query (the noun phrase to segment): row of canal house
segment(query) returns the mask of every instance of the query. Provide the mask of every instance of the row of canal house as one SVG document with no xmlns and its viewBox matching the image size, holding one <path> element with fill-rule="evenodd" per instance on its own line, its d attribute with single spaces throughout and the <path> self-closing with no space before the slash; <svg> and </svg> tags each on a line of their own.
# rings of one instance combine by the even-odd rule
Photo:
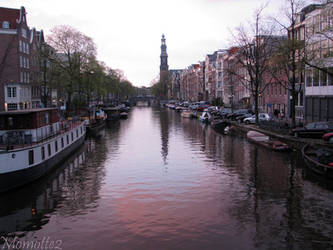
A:
<svg viewBox="0 0 333 250">
<path fill-rule="evenodd" d="M 297 73 L 296 78 L 296 87 L 297 97 L 295 101 L 296 109 L 296 121 L 305 123 L 313 121 L 333 120 L 333 37 L 332 33 L 333 25 L 333 3 L 329 2 L 325 4 L 311 4 L 304 8 L 297 16 L 295 28 L 295 34 L 297 39 L 304 42 L 306 54 L 308 59 L 308 64 L 302 64 Z M 182 70 L 170 70 L 171 80 L 169 88 L 169 99 L 174 99 L 192 101 L 200 101 L 204 100 L 216 104 L 222 104 L 226 107 L 230 107 L 234 109 L 241 108 L 253 108 L 253 98 L 249 89 L 232 75 L 228 74 L 228 69 L 232 68 L 245 75 L 247 74 L 243 65 L 239 65 L 240 47 L 230 47 L 232 48 L 218 50 L 213 53 L 206 56 L 205 60 L 201 61 L 197 64 L 193 64 Z M 266 82 L 262 83 L 266 86 L 263 91 L 259 96 L 259 107 L 260 111 L 269 113 L 272 115 L 277 114 L 280 119 L 287 118 L 290 114 L 290 102 L 291 98 L 290 91 L 279 83 L 287 80 L 285 79 L 273 80 L 271 76 L 266 74 L 264 78 Z M 322 68 L 325 68 L 327 72 L 319 70 L 309 64 L 318 65 Z M 287 37 L 274 37 L 280 40 L 287 39 Z M 281 75 L 280 78 L 286 78 L 286 76 Z M 291 27 L 288 35 L 291 36 Z"/>
<path fill-rule="evenodd" d="M 46 48 L 43 31 L 39 31 L 34 28 L 29 28 L 25 8 L 21 7 L 20 9 L 0 8 L 0 111 L 20 110 L 25 109 L 41 107 L 41 93 L 42 89 L 41 84 L 41 61 L 47 64 L 46 59 L 41 58 L 40 50 Z M 54 90 L 48 101 L 52 103 L 52 98 L 56 98 Z M 53 50 L 49 50 L 51 54 Z"/>
</svg>

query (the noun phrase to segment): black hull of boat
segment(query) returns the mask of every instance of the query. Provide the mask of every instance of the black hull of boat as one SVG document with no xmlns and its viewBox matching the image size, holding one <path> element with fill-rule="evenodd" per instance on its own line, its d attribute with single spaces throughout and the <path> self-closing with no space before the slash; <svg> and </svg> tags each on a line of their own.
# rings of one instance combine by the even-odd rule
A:
<svg viewBox="0 0 333 250">
<path fill-rule="evenodd" d="M 20 187 L 33 181 L 39 178 L 44 175 L 62 162 L 75 150 L 84 143 L 85 136 L 83 136 L 76 141 L 67 148 L 58 153 L 51 158 L 35 166 L 31 167 L 25 169 L 12 172 L 3 174 L 0 174 L 0 192 L 3 192 Z"/>
<path fill-rule="evenodd" d="M 333 167 L 331 167 L 327 165 L 325 165 L 317 161 L 311 157 L 310 156 L 307 152 L 310 146 L 307 143 L 302 149 L 302 156 L 305 163 L 308 168 L 314 172 L 323 176 L 330 179 L 333 179 Z"/>
<path fill-rule="evenodd" d="M 86 127 L 87 131 L 87 136 L 91 136 L 95 137 L 100 135 L 100 131 L 106 126 L 106 121 L 104 120 L 96 124 L 90 125 L 89 125 Z"/>
</svg>

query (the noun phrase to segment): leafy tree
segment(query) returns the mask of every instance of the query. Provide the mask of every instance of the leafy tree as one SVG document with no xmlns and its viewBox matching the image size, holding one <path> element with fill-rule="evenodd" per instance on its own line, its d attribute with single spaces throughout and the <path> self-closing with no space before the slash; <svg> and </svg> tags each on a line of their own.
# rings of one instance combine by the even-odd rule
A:
<svg viewBox="0 0 333 250">
<path fill-rule="evenodd" d="M 67 103 L 68 111 L 72 108 L 71 99 L 72 101 L 72 96 L 75 91 L 79 93 L 82 91 L 82 73 L 86 65 L 90 59 L 96 56 L 96 47 L 92 39 L 84 34 L 69 26 L 63 25 L 54 27 L 51 31 L 53 33 L 48 37 L 48 41 L 50 45 L 56 49 L 58 53 L 54 61 L 55 64 L 62 69 L 65 74 L 67 74 L 69 81 L 64 83 L 64 86 L 63 86 L 67 93 Z"/>
</svg>

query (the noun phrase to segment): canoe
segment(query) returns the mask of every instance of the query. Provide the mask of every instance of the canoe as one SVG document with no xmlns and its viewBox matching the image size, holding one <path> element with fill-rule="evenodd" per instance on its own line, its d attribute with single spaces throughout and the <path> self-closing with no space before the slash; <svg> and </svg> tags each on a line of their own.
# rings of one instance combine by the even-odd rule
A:
<svg viewBox="0 0 333 250">
<path fill-rule="evenodd" d="M 313 171 L 328 178 L 333 178 L 333 151 L 325 148 L 317 148 L 312 146 L 308 144 L 306 144 L 302 149 L 302 156 L 307 167 Z"/>
</svg>

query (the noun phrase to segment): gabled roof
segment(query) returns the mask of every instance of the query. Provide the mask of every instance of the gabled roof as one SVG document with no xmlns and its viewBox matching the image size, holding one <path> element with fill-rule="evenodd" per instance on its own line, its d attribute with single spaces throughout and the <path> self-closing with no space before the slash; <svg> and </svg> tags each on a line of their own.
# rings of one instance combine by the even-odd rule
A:
<svg viewBox="0 0 333 250">
<path fill-rule="evenodd" d="M 20 9 L 13 9 L 0 7 L 0 28 L 2 28 L 2 24 L 4 21 L 8 21 L 10 24 L 10 29 L 16 29 L 17 25 L 17 20 L 21 19 L 20 18 Z"/>
</svg>

